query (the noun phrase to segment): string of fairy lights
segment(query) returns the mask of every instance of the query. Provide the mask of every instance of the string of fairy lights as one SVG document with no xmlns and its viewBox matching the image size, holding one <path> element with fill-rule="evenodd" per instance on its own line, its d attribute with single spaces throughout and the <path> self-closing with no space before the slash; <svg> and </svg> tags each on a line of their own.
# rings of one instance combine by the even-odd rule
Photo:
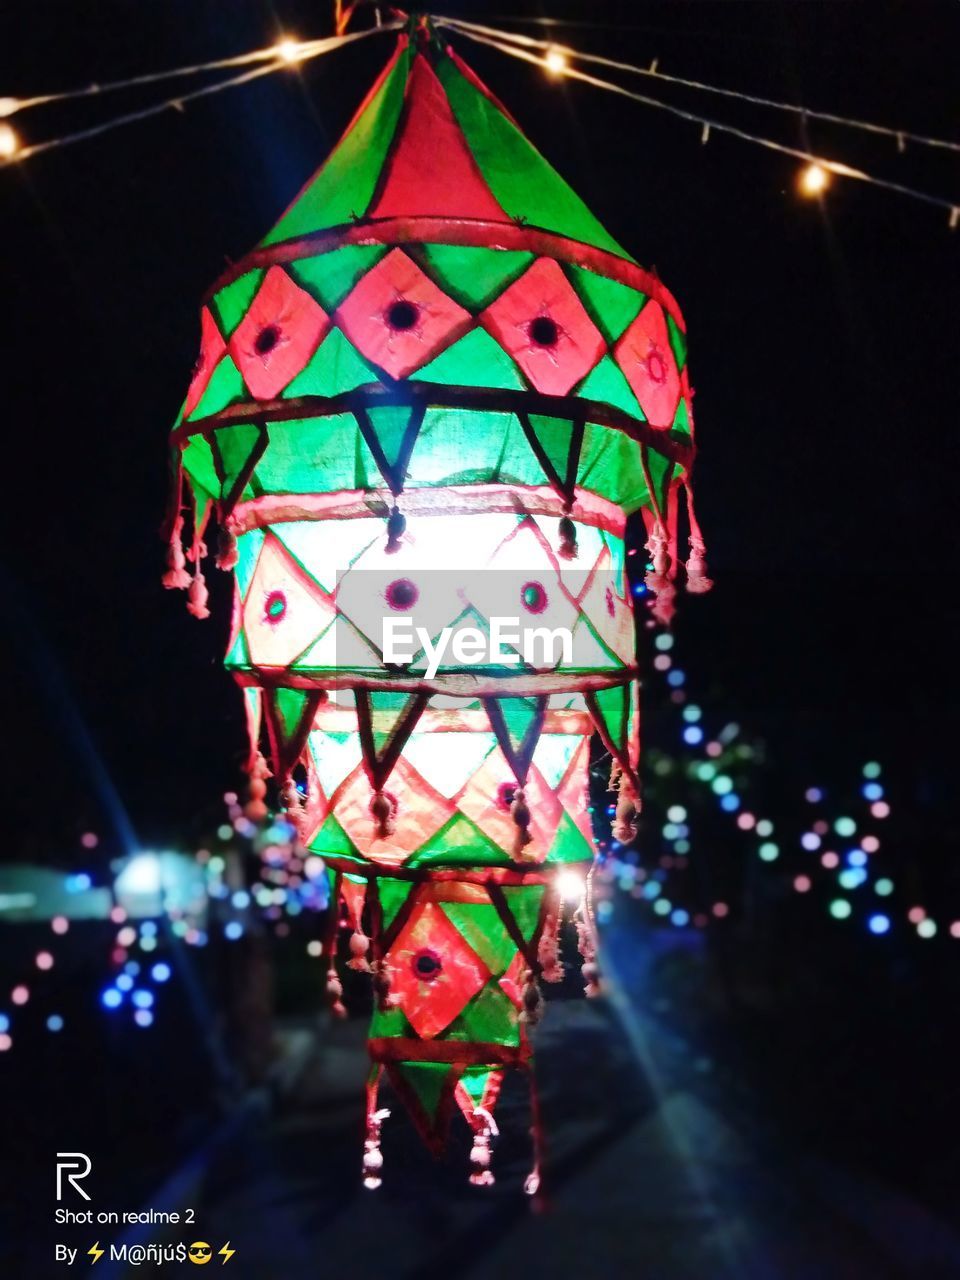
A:
<svg viewBox="0 0 960 1280">
<path fill-rule="evenodd" d="M 946 211 L 951 230 L 960 225 L 960 203 L 846 163 L 694 111 L 592 74 L 574 64 L 582 63 L 793 116 L 805 122 L 815 120 L 896 142 L 898 155 L 913 146 L 960 153 L 960 142 L 936 137 L 908 128 L 897 128 L 708 83 L 661 69 L 658 58 L 643 66 L 513 31 L 440 15 L 430 18 L 435 27 L 487 46 L 543 69 L 550 77 L 581 82 L 697 125 L 704 144 L 714 132 L 800 161 L 796 189 L 806 197 L 821 199 L 835 177 L 857 181 Z M 379 22 L 366 30 L 306 41 L 288 35 L 266 47 L 225 58 L 63 91 L 0 98 L 0 165 L 18 164 L 42 153 L 98 137 L 114 129 L 174 110 L 183 111 L 188 104 L 260 78 L 296 68 L 320 56 L 367 37 L 403 28 L 404 21 Z M 83 98 L 98 98 L 182 79 L 239 69 L 239 73 L 109 118 L 97 124 L 57 136 L 31 141 L 23 139 L 10 119 L 36 108 Z"/>
</svg>

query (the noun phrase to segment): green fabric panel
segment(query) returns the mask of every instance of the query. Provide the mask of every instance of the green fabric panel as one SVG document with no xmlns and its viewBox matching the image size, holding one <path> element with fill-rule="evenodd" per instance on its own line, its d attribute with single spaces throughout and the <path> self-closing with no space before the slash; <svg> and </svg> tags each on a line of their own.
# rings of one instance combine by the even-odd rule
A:
<svg viewBox="0 0 960 1280">
<path fill-rule="evenodd" d="M 498 700 L 509 740 L 515 753 L 519 754 L 524 744 L 525 736 L 532 726 L 538 714 L 538 702 L 536 698 L 528 697 L 505 697 Z"/>
<path fill-rule="evenodd" d="M 638 444 L 622 433 L 588 422 L 585 427 L 578 471 L 578 486 L 599 494 L 616 504 L 629 514 L 647 501 L 646 485 L 641 467 Z M 656 456 L 651 452 L 651 461 Z"/>
<path fill-rule="evenodd" d="M 382 486 L 379 470 L 357 427 L 353 414 L 340 414 L 326 417 L 269 423 L 269 444 L 256 469 L 257 482 L 265 492 L 287 493 L 336 492 L 341 490 L 378 488 Z"/>
<path fill-rule="evenodd" d="M 368 409 L 368 416 L 381 449 L 391 470 L 395 469 L 401 458 L 413 411 L 407 406 L 399 405 Z"/>
<path fill-rule="evenodd" d="M 620 409 L 641 421 L 645 420 L 645 416 L 626 378 L 612 357 L 607 355 L 597 364 L 577 390 L 576 394 L 584 398 L 604 403 Z"/>
<path fill-rule="evenodd" d="M 530 424 L 544 452 L 551 463 L 560 483 L 565 483 L 571 438 L 573 433 L 573 422 L 569 419 L 557 418 L 532 414 L 529 417 Z"/>
<path fill-rule="evenodd" d="M 523 390 L 525 384 L 514 361 L 484 329 L 478 327 L 443 352 L 434 360 L 411 375 L 410 379 L 458 386 L 480 386 Z"/>
<path fill-rule="evenodd" d="M 591 861 L 595 855 L 595 850 L 568 814 L 563 812 L 545 862 L 554 864 L 587 861 Z"/>
<path fill-rule="evenodd" d="M 303 690 L 281 687 L 268 694 L 272 699 L 275 718 L 286 740 L 290 739 L 301 725 L 309 694 Z"/>
<path fill-rule="evenodd" d="M 485 309 L 511 283 L 522 274 L 533 261 L 533 255 L 525 252 L 449 245 L 427 244 L 421 248 L 422 257 L 434 277 L 447 293 L 464 306 L 475 312 Z"/>
<path fill-rule="evenodd" d="M 459 1082 L 470 1096 L 475 1105 L 480 1105 L 494 1069 L 480 1065 L 471 1065 L 466 1067 L 461 1074 Z"/>
<path fill-rule="evenodd" d="M 398 725 L 413 702 L 416 695 L 412 693 L 387 691 L 370 691 L 369 696 L 372 714 L 374 747 L 378 760 L 393 737 Z"/>
<path fill-rule="evenodd" d="M 384 927 L 389 927 L 400 908 L 408 897 L 413 887 L 412 882 L 382 878 L 378 880 L 378 891 Z"/>
<path fill-rule="evenodd" d="M 241 276 L 219 291 L 212 300 L 211 308 L 223 334 L 229 338 L 238 326 L 259 288 L 265 273 L 264 269 L 258 268 Z"/>
<path fill-rule="evenodd" d="M 533 936 L 538 922 L 541 904 L 545 890 L 543 885 L 520 885 L 518 886 L 503 886 L 503 893 L 509 907 L 525 940 L 529 941 Z"/>
<path fill-rule="evenodd" d="M 246 669 L 250 667 L 249 655 L 244 633 L 241 629 L 237 635 L 236 639 L 226 655 L 223 663 L 227 669 Z"/>
<path fill-rule="evenodd" d="M 359 857 L 358 852 L 334 814 L 329 814 L 322 825 L 319 831 L 310 843 L 311 852 L 332 856 L 338 855 Z"/>
<path fill-rule="evenodd" d="M 510 964 L 516 951 L 516 946 L 507 932 L 495 907 L 489 903 L 440 902 L 441 908 L 467 942 L 484 962 L 494 976 L 502 976 Z"/>
<path fill-rule="evenodd" d="M 443 1097 L 446 1083 L 451 1074 L 452 1068 L 449 1064 L 429 1062 L 408 1062 L 394 1064 L 398 1073 L 414 1092 L 432 1124 L 436 1124 L 439 1107 Z"/>
<path fill-rule="evenodd" d="M 412 456 L 410 485 L 418 488 L 452 484 L 497 482 L 536 485 L 544 483 L 541 469 L 514 414 L 483 411 L 435 408 L 427 410 Z"/>
<path fill-rule="evenodd" d="M 510 865 L 511 861 L 507 852 L 500 848 L 466 817 L 459 813 L 452 816 L 408 861 L 406 865 L 411 868 L 435 866 L 493 866 Z"/>
<path fill-rule="evenodd" d="M 193 436 L 183 451 L 182 460 L 184 469 L 190 479 L 207 493 L 220 494 L 220 482 L 209 442 L 203 436 Z"/>
<path fill-rule="evenodd" d="M 620 744 L 624 739 L 628 707 L 627 703 L 628 687 L 624 685 L 598 690 L 594 695 L 598 710 L 611 740 L 616 744 Z"/>
<path fill-rule="evenodd" d="M 241 599 L 245 598 L 256 567 L 256 563 L 265 539 L 265 532 L 261 529 L 253 529 L 239 537 L 237 541 L 238 561 L 234 571 L 237 586 Z"/>
<path fill-rule="evenodd" d="M 463 1011 L 450 1025 L 441 1038 L 445 1041 L 456 1041 L 519 1045 L 519 1025 L 517 1009 L 496 980 L 490 980 L 466 1006 Z"/>
<path fill-rule="evenodd" d="M 587 310 L 609 344 L 615 343 L 639 313 L 646 299 L 646 295 L 624 284 L 576 266 L 566 266 L 565 270 L 578 292 Z"/>
<path fill-rule="evenodd" d="M 454 113 L 483 176 L 498 202 L 511 217 L 523 217 L 529 223 L 610 251 L 622 257 L 628 257 L 569 186 L 524 136 L 488 98 L 464 78 L 451 60 L 443 57 L 436 68 Z"/>
<path fill-rule="evenodd" d="M 347 296 L 359 279 L 369 271 L 389 250 L 386 245 L 346 245 L 327 253 L 287 263 L 287 269 L 295 280 L 322 305 L 328 313 L 333 311 Z"/>
<path fill-rule="evenodd" d="M 249 399 L 249 395 L 238 368 L 229 354 L 225 354 L 215 368 L 200 400 L 187 420 L 192 421 L 216 414 L 232 403 Z"/>
<path fill-rule="evenodd" d="M 372 198 L 398 124 L 413 51 L 412 43 L 405 49 L 371 101 L 319 171 L 261 243 L 266 246 L 313 232 L 319 229 L 349 222 L 353 216 L 364 214 Z"/>
<path fill-rule="evenodd" d="M 690 437 L 691 433 L 690 420 L 686 400 L 682 397 L 679 403 L 673 422 L 671 431 Z"/>
<path fill-rule="evenodd" d="M 665 311 L 671 346 L 677 363 L 678 370 L 682 371 L 686 361 L 687 349 L 687 341 L 686 336 L 669 313 Z"/>
<path fill-rule="evenodd" d="M 237 423 L 229 427 L 217 428 L 215 435 L 224 474 L 223 488 L 225 493 L 229 493 L 237 479 L 247 465 L 251 454 L 258 445 L 260 437 L 260 429 L 256 423 Z"/>
<path fill-rule="evenodd" d="M 400 1007 L 381 1009 L 375 1000 L 370 1025 L 370 1038 L 388 1037 L 393 1038 L 417 1038 L 414 1030 Z"/>
<path fill-rule="evenodd" d="M 339 329 L 334 328 L 314 354 L 306 366 L 288 385 L 281 396 L 290 399 L 308 395 L 333 397 L 353 390 L 357 387 L 370 384 L 379 385 L 379 380 L 372 366 L 367 363 Z"/>
</svg>

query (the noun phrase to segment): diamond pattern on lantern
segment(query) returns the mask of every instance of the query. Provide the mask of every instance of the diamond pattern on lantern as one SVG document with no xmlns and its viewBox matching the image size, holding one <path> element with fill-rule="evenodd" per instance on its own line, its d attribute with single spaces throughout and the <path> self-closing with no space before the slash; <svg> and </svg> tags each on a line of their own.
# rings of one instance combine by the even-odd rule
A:
<svg viewBox="0 0 960 1280">
<path fill-rule="evenodd" d="M 258 399 L 273 399 L 304 369 L 330 327 L 330 320 L 323 308 L 304 290 L 294 283 L 281 267 L 273 266 L 267 273 L 244 318 L 230 339 L 229 349 L 252 395 Z"/>
<path fill-rule="evenodd" d="M 471 314 L 448 296 L 399 248 L 395 248 L 375 265 L 359 282 L 337 310 L 336 321 L 357 349 L 367 358 L 395 378 L 406 377 L 463 335 L 473 323 Z"/>
<path fill-rule="evenodd" d="M 290 557 L 275 538 L 268 537 L 265 541 L 241 610 L 244 631 L 251 664 L 258 667 L 286 667 L 333 623 L 336 613 L 332 599 Z"/>
<path fill-rule="evenodd" d="M 665 316 L 659 303 L 650 300 L 614 347 L 616 359 L 636 396 L 645 416 L 652 426 L 666 428 L 671 427 L 680 395 L 681 383 L 672 350 Z"/>
<path fill-rule="evenodd" d="M 444 1030 L 460 1013 L 491 977 L 491 972 L 462 936 L 439 905 L 430 901 L 417 904 L 390 948 L 386 958 L 390 968 L 390 991 L 418 1035 L 423 1038 L 432 1038 Z"/>
<path fill-rule="evenodd" d="M 190 415 L 197 406 L 209 381 L 213 371 L 226 349 L 226 344 L 209 309 L 204 307 L 201 314 L 201 342 L 199 355 L 193 373 L 183 410 L 184 418 Z"/>
<path fill-rule="evenodd" d="M 564 395 L 591 370 L 605 351 L 605 342 L 558 264 L 552 259 L 540 258 L 479 316 L 480 322 L 512 356 L 536 389 L 546 394 Z"/>
</svg>

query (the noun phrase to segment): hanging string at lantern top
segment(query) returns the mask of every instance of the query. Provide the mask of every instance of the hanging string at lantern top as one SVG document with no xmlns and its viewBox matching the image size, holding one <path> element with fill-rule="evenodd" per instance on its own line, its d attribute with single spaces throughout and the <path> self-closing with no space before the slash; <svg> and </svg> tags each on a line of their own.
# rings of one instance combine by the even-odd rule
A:
<svg viewBox="0 0 960 1280">
<path fill-rule="evenodd" d="M 902 195 L 948 211 L 950 228 L 954 229 L 960 220 L 960 207 L 952 200 L 927 193 L 897 182 L 877 176 L 866 171 L 750 132 L 628 89 L 616 83 L 602 79 L 568 65 L 560 74 L 626 98 L 664 111 L 679 118 L 801 161 L 806 165 L 814 165 L 835 176 L 845 177 Z M 436 25 L 456 32 L 478 43 L 490 46 L 508 55 L 549 70 L 546 57 L 464 26 L 460 22 L 436 17 Z M 568 55 L 577 56 L 574 51 L 567 49 Z"/>
</svg>

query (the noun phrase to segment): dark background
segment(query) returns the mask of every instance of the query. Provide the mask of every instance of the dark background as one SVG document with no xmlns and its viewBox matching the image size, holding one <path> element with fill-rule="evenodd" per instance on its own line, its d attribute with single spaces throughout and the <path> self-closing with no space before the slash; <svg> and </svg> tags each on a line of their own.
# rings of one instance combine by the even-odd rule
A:
<svg viewBox="0 0 960 1280">
<path fill-rule="evenodd" d="M 836 180 L 822 205 L 796 196 L 794 161 L 714 134 L 704 147 L 697 127 L 579 84 L 559 84 L 499 53 L 458 39 L 457 47 L 619 241 L 676 293 L 688 322 L 699 448 L 698 508 L 717 585 L 710 596 L 682 602 L 675 630 L 692 692 L 719 724 L 733 718 L 768 748 L 753 799 L 779 819 L 813 783 L 853 793 L 864 760 L 880 759 L 895 821 L 885 855 L 891 875 L 945 923 L 960 916 L 956 790 L 958 755 L 957 289 L 960 240 L 942 211 L 850 181 Z M 103 862 L 129 844 L 180 846 L 217 816 L 221 792 L 239 785 L 244 742 L 240 698 L 221 668 L 230 593 L 225 576 L 211 573 L 213 619 L 201 625 L 186 615 L 182 595 L 161 590 L 167 437 L 196 357 L 198 299 L 225 266 L 261 238 L 334 142 L 389 53 L 389 35 L 0 173 L 4 405 L 2 721 L 7 748 L 4 857 L 92 869 L 76 838 L 90 827 L 103 833 Z M 956 959 L 944 927 L 935 942 L 836 935 L 822 905 L 793 897 L 764 928 L 719 942 L 717 963 L 730 992 L 723 1016 L 676 970 L 660 974 L 685 1035 L 709 1034 L 728 1071 L 727 1113 L 761 1108 L 773 1133 L 786 1126 L 938 1204 L 947 1198 L 955 1061 Z M 550 13 L 561 41 L 670 72 L 937 136 L 956 137 L 956 3 L 710 3 L 465 5 L 449 2 L 445 12 L 494 23 Z M 175 0 L 152 6 L 102 1 L 94 7 L 52 3 L 8 18 L 0 61 L 0 92 L 20 96 L 245 52 L 288 32 L 303 38 L 330 33 L 332 5 Z M 867 136 L 637 79 L 631 87 L 959 201 L 958 157 Z M 190 1057 L 188 1032 L 159 1093 L 146 1040 L 78 1044 L 74 1061 L 95 1082 L 101 1047 L 118 1066 L 96 1086 L 108 1113 L 111 1089 L 120 1141 L 141 1152 L 186 1105 L 202 1111 L 210 1085 Z M 43 108 L 13 119 L 28 141 L 61 134 L 146 99 L 133 95 Z M 44 1046 L 16 1068 L 20 1089 L 56 1087 L 59 1050 Z M 662 748 L 677 726 L 651 692 L 648 745 Z M 717 829 L 692 858 L 740 858 Z M 137 1096 L 150 1096 L 153 1122 L 136 1134 Z M 744 992 L 750 970 L 767 987 L 752 1004 Z"/>
</svg>

